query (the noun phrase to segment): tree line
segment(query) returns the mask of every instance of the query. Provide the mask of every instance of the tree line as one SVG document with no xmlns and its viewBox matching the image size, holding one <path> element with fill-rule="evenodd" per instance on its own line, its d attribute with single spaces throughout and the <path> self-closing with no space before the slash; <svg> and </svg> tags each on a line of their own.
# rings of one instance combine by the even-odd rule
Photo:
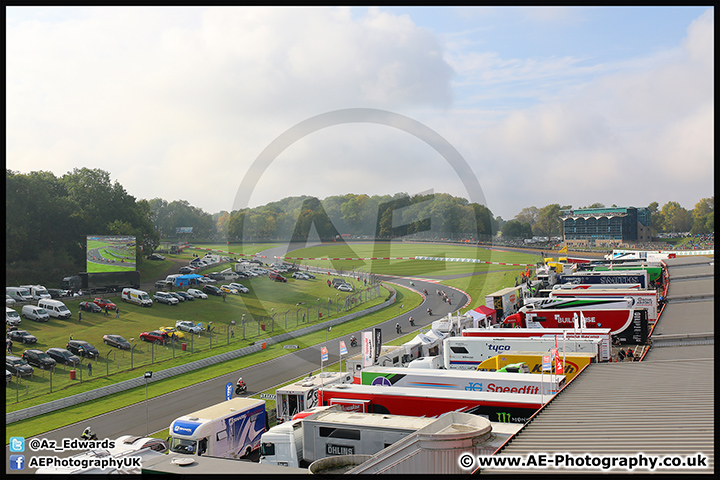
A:
<svg viewBox="0 0 720 480">
<path fill-rule="evenodd" d="M 678 202 L 670 201 L 659 208 L 659 202 L 652 202 L 646 207 L 651 213 L 651 232 L 653 236 L 663 233 L 688 232 L 692 234 L 706 234 L 714 232 L 714 196 L 700 199 L 693 210 L 688 210 L 682 207 Z M 498 222 L 503 237 L 527 239 L 534 236 L 549 237 L 557 236 L 562 237 L 563 232 L 562 211 L 572 209 L 571 205 L 561 206 L 557 203 L 540 208 L 533 206 L 525 208 L 510 221 L 504 222 L 500 218 Z M 593 208 L 606 208 L 603 203 L 594 203 L 588 206 L 578 207 L 578 209 Z M 611 207 L 617 207 L 614 203 Z"/>
<path fill-rule="evenodd" d="M 422 238 L 459 238 L 488 241 L 500 233 L 504 238 L 562 237 L 561 211 L 573 206 L 553 204 L 542 207 L 526 207 L 509 222 L 494 216 L 487 207 L 445 193 L 374 195 L 348 193 L 319 199 L 312 196 L 289 197 L 257 207 L 228 212 L 208 213 L 184 200 L 138 199 L 128 194 L 117 181 L 112 182 L 109 173 L 100 169 L 77 168 L 61 177 L 42 171 L 23 173 L 6 170 L 6 285 L 30 282 L 54 285 L 63 277 L 85 269 L 85 244 L 87 235 L 134 235 L 137 239 L 139 264 L 160 245 L 160 238 L 177 238 L 177 227 L 192 227 L 191 241 L 303 241 L 314 235 L 325 241 L 341 237 L 390 239 L 412 235 Z M 672 200 L 660 208 L 657 202 L 649 204 L 653 234 L 674 232 L 709 233 L 714 231 L 714 197 L 702 198 L 690 212 Z M 583 208 L 605 207 L 598 203 Z"/>
</svg>

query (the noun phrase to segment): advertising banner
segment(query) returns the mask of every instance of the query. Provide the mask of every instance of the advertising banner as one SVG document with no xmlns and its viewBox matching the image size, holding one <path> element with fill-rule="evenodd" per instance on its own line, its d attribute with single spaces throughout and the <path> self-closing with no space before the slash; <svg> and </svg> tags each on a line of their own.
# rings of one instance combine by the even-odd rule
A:
<svg viewBox="0 0 720 480">
<path fill-rule="evenodd" d="M 372 366 L 374 362 L 373 347 L 373 332 L 369 331 L 362 332 L 362 366 L 365 367 Z"/>
</svg>

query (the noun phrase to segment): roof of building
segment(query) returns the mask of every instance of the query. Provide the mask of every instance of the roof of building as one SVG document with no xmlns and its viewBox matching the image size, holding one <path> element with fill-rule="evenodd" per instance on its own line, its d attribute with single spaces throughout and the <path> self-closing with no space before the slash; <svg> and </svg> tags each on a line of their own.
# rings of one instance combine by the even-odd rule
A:
<svg viewBox="0 0 720 480">
<path fill-rule="evenodd" d="M 518 434 L 511 439 L 495 457 L 522 456 L 526 461 L 530 454 L 545 454 L 554 460 L 556 454 L 570 454 L 559 458 L 576 462 L 572 466 L 566 463 L 556 468 L 533 468 L 517 469 L 489 468 L 475 473 L 617 473 L 642 472 L 667 473 L 714 473 L 714 260 L 707 257 L 679 257 L 666 260 L 670 280 L 666 305 L 653 331 L 651 347 L 641 362 L 592 364 L 531 419 Z M 644 458 L 678 456 L 690 461 L 700 458 L 701 468 L 694 468 L 686 463 L 677 468 L 651 470 L 647 467 L 604 469 L 605 456 L 617 456 L 618 462 Z M 597 464 L 589 466 L 579 464 L 587 460 Z M 702 455 L 707 466 L 702 468 Z"/>
</svg>

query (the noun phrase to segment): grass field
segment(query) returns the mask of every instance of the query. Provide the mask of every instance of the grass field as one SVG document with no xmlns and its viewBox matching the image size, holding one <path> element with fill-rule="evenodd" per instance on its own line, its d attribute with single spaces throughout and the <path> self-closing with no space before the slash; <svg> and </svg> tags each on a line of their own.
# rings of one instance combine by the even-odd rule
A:
<svg viewBox="0 0 720 480">
<path fill-rule="evenodd" d="M 470 246 L 394 243 L 381 243 L 369 244 L 360 243 L 356 244 L 325 245 L 292 251 L 287 257 L 316 258 L 360 258 L 413 257 L 420 256 L 479 260 L 483 262 L 495 262 L 529 264 L 535 264 L 539 257 L 528 253 L 501 252 Z M 361 269 L 378 274 L 439 278 L 450 275 L 485 272 L 490 271 L 518 269 L 518 267 L 495 265 L 488 263 L 472 263 L 420 260 L 299 260 L 304 264 L 312 266 L 329 267 L 346 270 Z"/>
<path fill-rule="evenodd" d="M 21 327 L 39 337 L 37 347 L 64 346 L 71 333 L 78 339 L 86 339 L 99 348 L 103 357 L 109 349 L 98 340 L 105 333 L 114 333 L 136 339 L 140 331 L 174 324 L 176 319 L 210 322 L 226 335 L 216 335 L 213 350 L 209 349 L 209 336 L 194 339 L 195 354 L 191 357 L 177 349 L 155 349 L 141 342 L 136 351 L 148 356 L 153 352 L 160 361 L 154 368 L 163 369 L 241 347 L 242 334 L 236 325 L 235 343 L 229 343 L 227 326 L 232 318 L 238 323 L 244 312 L 248 316 L 276 315 L 271 328 L 283 328 L 282 319 L 292 323 L 293 313 L 314 304 L 327 304 L 329 292 L 336 293 L 320 276 L 312 282 L 289 279 L 287 284 L 277 284 L 264 277 L 242 282 L 255 294 L 240 297 L 228 295 L 224 303 L 219 296 L 173 306 L 161 305 L 145 308 L 119 302 L 121 314 L 119 319 L 98 314 L 84 313 L 81 326 L 77 324 L 77 313 L 68 321 L 52 320 L 44 325 L 24 320 Z M 307 264 L 347 269 L 358 268 L 384 274 L 423 276 L 430 271 L 439 278 L 446 275 L 480 273 L 456 279 L 444 279 L 441 283 L 456 286 L 472 296 L 472 307 L 482 304 L 486 293 L 511 285 L 515 275 L 525 268 L 483 264 L 446 264 L 442 262 L 400 261 L 376 261 L 370 262 L 344 261 L 340 267 L 334 262 L 308 262 Z M 471 247 L 454 247 L 443 245 L 356 245 L 339 250 L 333 245 L 295 251 L 292 256 L 312 257 L 429 256 L 465 258 L 477 258 L 487 261 L 511 263 L 534 263 L 536 256 L 519 253 L 492 252 Z M 7 437 L 17 434 L 34 435 L 143 400 L 145 391 L 141 388 L 67 409 L 7 426 Z M 107 377 L 103 376 L 108 365 L 103 361 L 94 368 L 93 379 L 66 389 L 56 383 L 54 392 L 14 405 L 15 390 L 12 386 L 6 389 L 6 412 L 88 390 L 138 376 L 142 368 L 126 369 Z M 159 395 L 287 353 L 280 345 L 272 345 L 267 350 L 223 364 L 210 373 L 205 371 L 189 376 L 153 383 L 149 390 L 150 397 Z M 372 326 L 397 314 L 396 306 L 333 328 L 332 337 L 337 338 L 356 330 Z M 172 258 L 194 258 L 190 250 L 179 256 L 168 256 L 168 260 L 157 262 L 144 262 L 143 278 L 153 278 L 173 265 Z M 242 253 L 262 251 L 272 245 L 221 246 L 208 244 L 206 248 Z M 292 340 L 302 348 L 320 342 L 326 337 L 324 331 Z M 412 308 L 420 303 L 420 297 L 399 289 L 399 301 Z M 128 354 L 114 350 L 109 357 L 110 367 L 128 361 Z M 73 312 L 77 312 L 78 299 L 65 302 Z M 271 335 L 267 324 L 265 332 L 253 332 L 263 335 Z M 218 271 L 227 266 L 215 266 L 208 271 Z M 40 378 L 47 384 L 48 380 L 45 372 Z M 23 351 L 18 344 L 14 351 Z M 259 330 L 259 323 L 252 326 Z"/>
<path fill-rule="evenodd" d="M 259 338 L 304 327 L 308 322 L 319 320 L 319 312 L 325 320 L 346 314 L 351 307 L 342 308 L 349 297 L 362 295 L 365 302 L 351 308 L 366 308 L 382 302 L 387 292 L 383 289 L 377 290 L 378 298 L 357 292 L 363 285 L 355 280 L 356 294 L 343 293 L 328 287 L 323 278 L 306 281 L 289 278 L 287 283 L 276 283 L 265 277 L 257 277 L 243 283 L 251 290 L 249 294 L 218 296 L 183 302 L 174 306 L 156 303 L 150 308 L 122 302 L 118 296 L 101 296 L 112 300 L 120 309 L 119 319 L 112 310 L 107 317 L 102 313 L 82 312 L 82 320 L 78 322 L 78 299 L 66 299 L 65 304 L 74 314 L 69 320 L 52 319 L 44 324 L 23 319 L 20 328 L 28 331 L 38 338 L 38 343 L 29 345 L 15 344 L 13 351 L 18 354 L 28 348 L 46 349 L 52 347 L 64 348 L 71 335 L 76 340 L 87 340 L 101 352 L 101 358 L 93 362 L 94 376 L 119 373 L 140 366 L 188 356 L 194 351 L 209 349 L 213 340 L 215 349 L 220 345 L 231 345 L 240 348 Z M 213 325 L 215 335 L 204 334 L 199 337 L 187 334 L 169 347 L 156 346 L 140 340 L 140 333 L 164 327 L 174 327 L 177 320 L 189 320 Z M 22 390 L 18 392 L 8 390 L 5 402 L 9 409 L 26 408 L 33 399 L 51 392 L 50 373 L 36 368 L 36 375 L 20 382 Z M 78 374 L 78 380 L 69 380 L 70 367 L 58 366 L 52 379 L 52 390 L 56 391 L 75 385 L 88 376 Z M 136 346 L 132 353 L 105 346 L 101 338 L 106 334 L 120 335 Z M 237 324 L 231 333 L 231 320 Z M 186 350 L 182 350 L 181 343 L 186 343 Z"/>
<path fill-rule="evenodd" d="M 6 444 L 11 436 L 22 436 L 29 437 L 145 400 L 145 387 L 140 387 L 37 417 L 6 425 Z M 196 371 L 191 375 L 184 375 L 151 383 L 148 389 L 149 399 L 259 363 L 290 353 L 282 347 L 286 344 L 298 345 L 301 349 L 324 341 L 328 334 L 325 329 L 278 344 L 272 344 L 262 351 L 217 365 L 212 368 Z M 398 313 L 395 305 L 334 327 L 328 336 L 328 340 L 343 337 L 359 329 L 368 328 L 392 317 Z M 72 394 L 105 386 L 142 375 L 144 368 L 137 368 L 132 371 L 128 371 L 107 377 L 96 376 L 93 380 L 82 384 L 73 389 Z M 421 297 L 403 288 L 397 288 L 398 302 L 404 304 L 406 308 L 413 308 L 421 303 Z M 198 352 L 192 357 L 192 361 L 239 348 L 236 344 L 226 347 Z M 173 360 L 167 360 L 154 368 L 169 368 L 187 362 L 183 357 Z M 43 402 L 66 396 L 71 393 L 63 392 L 44 395 Z M 8 388 L 6 394 L 11 395 L 14 391 Z M 6 411 L 12 411 L 11 407 L 6 405 Z M 31 406 L 31 402 L 27 402 L 23 407 Z"/>
</svg>

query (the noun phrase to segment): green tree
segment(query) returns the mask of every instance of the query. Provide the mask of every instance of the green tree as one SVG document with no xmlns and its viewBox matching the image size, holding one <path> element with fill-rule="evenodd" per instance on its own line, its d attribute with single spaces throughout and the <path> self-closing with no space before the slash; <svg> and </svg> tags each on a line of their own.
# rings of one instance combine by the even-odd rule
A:
<svg viewBox="0 0 720 480">
<path fill-rule="evenodd" d="M 692 217 L 690 212 L 681 206 L 678 202 L 671 201 L 664 204 L 660 213 L 661 213 L 664 225 L 665 232 L 669 233 L 672 232 L 688 232 L 692 227 Z"/>
<path fill-rule="evenodd" d="M 714 196 L 708 198 L 704 198 L 699 201 L 692 212 L 692 224 L 691 233 L 696 234 L 702 234 L 709 233 L 714 231 Z"/>
</svg>

